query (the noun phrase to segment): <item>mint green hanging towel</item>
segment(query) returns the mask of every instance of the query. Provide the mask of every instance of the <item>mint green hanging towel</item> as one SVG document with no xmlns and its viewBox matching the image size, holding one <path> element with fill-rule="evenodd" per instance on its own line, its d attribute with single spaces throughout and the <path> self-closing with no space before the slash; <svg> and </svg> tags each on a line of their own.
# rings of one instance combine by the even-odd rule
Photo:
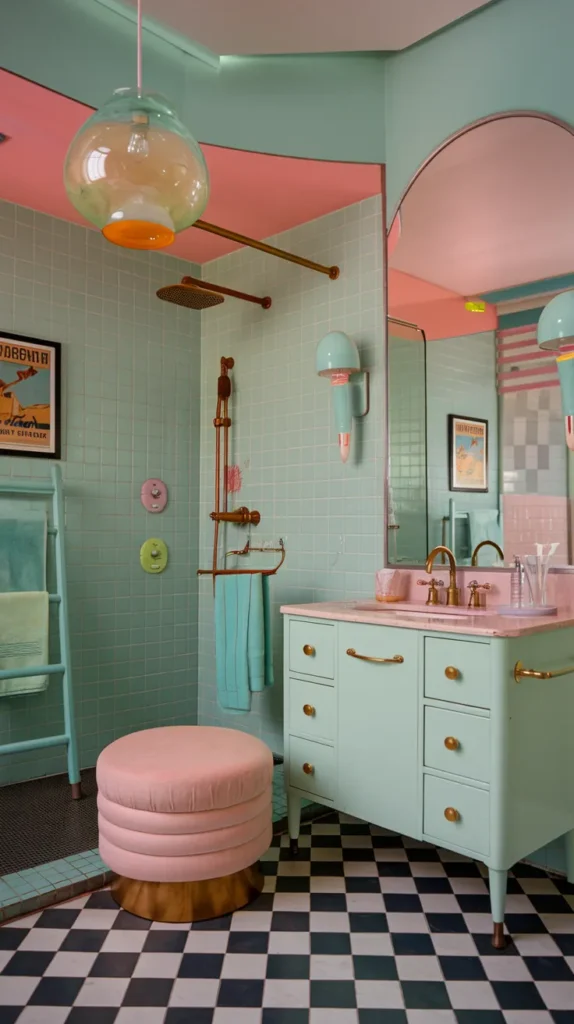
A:
<svg viewBox="0 0 574 1024">
<path fill-rule="evenodd" d="M 216 671 L 218 703 L 222 708 L 236 713 L 251 711 L 251 693 L 262 691 L 273 684 L 273 676 L 269 577 L 258 574 L 231 574 L 216 577 L 215 598 L 215 623 Z"/>
</svg>

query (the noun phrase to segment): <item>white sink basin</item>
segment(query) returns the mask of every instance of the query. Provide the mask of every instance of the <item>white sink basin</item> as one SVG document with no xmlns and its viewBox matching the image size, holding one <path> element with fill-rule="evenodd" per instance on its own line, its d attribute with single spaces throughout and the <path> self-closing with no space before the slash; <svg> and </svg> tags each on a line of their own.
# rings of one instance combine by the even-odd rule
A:
<svg viewBox="0 0 574 1024">
<path fill-rule="evenodd" d="M 417 618 L 422 616 L 436 618 L 465 618 L 484 615 L 487 609 L 476 609 L 463 606 L 429 606 L 425 604 L 411 604 L 406 602 L 386 603 L 374 602 L 360 602 L 355 604 L 355 609 L 386 614 L 392 613 L 403 618 L 408 617 L 413 617 Z"/>
<path fill-rule="evenodd" d="M 413 619 L 430 618 L 440 620 L 447 622 L 452 620 L 465 619 L 474 614 L 474 611 L 470 609 L 468 611 L 462 610 L 447 614 L 445 608 L 441 611 L 433 610 L 427 610 L 419 612 L 409 611 L 395 613 L 401 618 Z"/>
</svg>

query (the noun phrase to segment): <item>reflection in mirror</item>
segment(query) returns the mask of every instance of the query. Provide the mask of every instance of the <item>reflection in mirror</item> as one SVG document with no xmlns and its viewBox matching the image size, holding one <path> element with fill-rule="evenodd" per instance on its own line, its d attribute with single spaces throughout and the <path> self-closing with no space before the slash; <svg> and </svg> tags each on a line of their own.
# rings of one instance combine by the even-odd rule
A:
<svg viewBox="0 0 574 1024">
<path fill-rule="evenodd" d="M 543 308 L 554 295 L 574 286 L 570 241 L 574 227 L 574 203 L 571 186 L 574 163 L 574 137 L 568 129 L 542 117 L 515 115 L 480 124 L 448 143 L 416 176 L 389 231 L 388 294 L 388 412 L 387 563 L 423 566 L 429 549 L 443 543 L 454 551 L 458 563 L 486 567 L 510 565 L 515 555 L 535 553 L 537 543 L 558 545 L 551 559 L 554 566 L 572 565 L 572 532 L 569 508 L 574 491 L 574 463 L 565 443 L 564 424 L 555 354 L 538 348 L 535 331 Z"/>
<path fill-rule="evenodd" d="M 389 447 L 388 454 L 389 475 L 387 489 L 387 532 L 388 556 L 391 564 L 425 562 L 428 549 L 427 526 L 426 401 L 426 344 L 424 332 L 409 323 L 389 317 L 387 331 L 389 377 L 394 383 L 389 389 L 387 410 Z"/>
</svg>

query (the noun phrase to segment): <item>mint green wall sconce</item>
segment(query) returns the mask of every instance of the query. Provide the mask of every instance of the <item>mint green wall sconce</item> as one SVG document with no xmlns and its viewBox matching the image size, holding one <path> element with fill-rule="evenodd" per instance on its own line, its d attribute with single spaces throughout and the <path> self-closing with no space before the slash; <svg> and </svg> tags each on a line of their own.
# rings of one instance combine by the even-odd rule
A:
<svg viewBox="0 0 574 1024">
<path fill-rule="evenodd" d="M 539 320 L 537 330 L 537 339 L 538 345 L 541 349 L 554 351 L 569 345 L 574 345 L 574 290 L 569 290 L 556 295 L 544 308 Z"/>
<path fill-rule="evenodd" d="M 568 448 L 574 452 L 574 351 L 562 351 L 574 346 L 574 290 L 568 290 L 557 295 L 546 305 L 539 319 L 537 330 L 537 344 L 542 350 L 556 351 L 556 359 L 560 383 L 563 411 L 565 419 L 565 435 Z"/>
<path fill-rule="evenodd" d="M 361 369 L 359 352 L 355 342 L 344 332 L 334 331 L 328 333 L 318 344 L 316 352 L 316 369 L 319 376 L 331 378 L 333 407 L 340 454 L 343 462 L 347 462 L 349 455 L 352 418 L 365 416 L 369 409 L 369 372 Z"/>
</svg>

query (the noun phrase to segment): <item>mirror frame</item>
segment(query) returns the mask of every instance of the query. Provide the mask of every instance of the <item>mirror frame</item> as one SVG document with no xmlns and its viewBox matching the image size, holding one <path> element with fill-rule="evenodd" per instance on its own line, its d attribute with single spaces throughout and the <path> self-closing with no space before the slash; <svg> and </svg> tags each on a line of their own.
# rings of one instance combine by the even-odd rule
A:
<svg viewBox="0 0 574 1024">
<path fill-rule="evenodd" d="M 388 240 L 392 225 L 407 195 L 424 170 L 438 157 L 441 152 L 454 142 L 468 133 L 492 122 L 516 117 L 535 118 L 549 122 L 565 130 L 574 138 L 574 125 L 551 114 L 533 110 L 511 110 L 488 115 L 469 123 L 454 133 L 436 147 L 418 168 L 400 195 L 390 217 L 386 219 L 386 209 L 383 205 L 384 259 L 384 299 L 386 315 L 384 319 L 384 338 L 385 354 L 384 358 L 385 376 L 384 443 L 383 448 L 384 458 L 383 559 L 385 568 L 397 568 L 409 570 L 421 570 L 421 564 L 390 565 L 389 560 L 388 503 L 389 491 L 389 418 L 388 385 L 389 381 L 388 282 L 389 259 L 388 254 Z M 510 567 L 500 566 L 484 567 L 473 567 L 473 572 L 482 573 L 503 572 L 508 573 L 512 571 Z M 574 565 L 563 567 L 550 567 L 548 571 L 558 574 L 574 573 Z"/>
</svg>

